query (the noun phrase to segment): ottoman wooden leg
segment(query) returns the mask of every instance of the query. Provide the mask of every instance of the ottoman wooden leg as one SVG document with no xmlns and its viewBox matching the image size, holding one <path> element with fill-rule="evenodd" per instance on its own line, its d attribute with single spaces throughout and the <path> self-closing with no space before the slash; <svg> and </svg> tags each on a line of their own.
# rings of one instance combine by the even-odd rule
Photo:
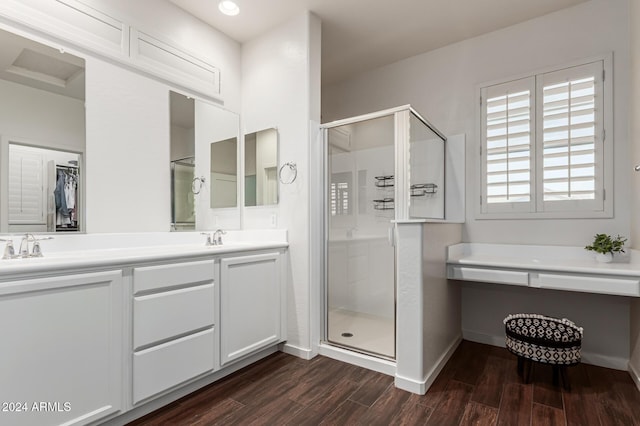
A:
<svg viewBox="0 0 640 426">
<path fill-rule="evenodd" d="M 562 385 L 565 390 L 570 392 L 571 388 L 568 375 L 568 371 L 566 366 L 562 366 L 559 368 L 560 372 L 560 377 Z"/>
<path fill-rule="evenodd" d="M 525 359 L 524 368 L 524 374 L 523 379 L 525 384 L 529 384 L 531 380 L 533 373 L 534 364 L 533 360 Z"/>
<path fill-rule="evenodd" d="M 552 382 L 554 386 L 558 386 L 559 381 L 559 377 L 560 373 L 559 371 L 562 367 L 557 366 L 559 365 L 553 365 L 552 368 Z"/>
<path fill-rule="evenodd" d="M 524 358 L 520 356 L 518 356 L 517 359 L 517 368 L 518 376 L 521 378 L 523 378 L 524 370 Z"/>
</svg>

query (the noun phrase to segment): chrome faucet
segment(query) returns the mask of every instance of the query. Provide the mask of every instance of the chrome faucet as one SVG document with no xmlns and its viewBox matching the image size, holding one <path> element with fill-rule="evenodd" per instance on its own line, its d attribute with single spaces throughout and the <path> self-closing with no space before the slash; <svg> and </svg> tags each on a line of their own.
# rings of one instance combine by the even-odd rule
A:
<svg viewBox="0 0 640 426">
<path fill-rule="evenodd" d="M 206 240 L 205 245 L 207 246 L 211 246 L 215 245 L 215 244 L 212 239 L 212 235 L 210 233 L 206 232 L 201 232 L 201 235 L 205 235 L 206 236 Z"/>
<path fill-rule="evenodd" d="M 226 232 L 220 229 L 219 229 L 212 233 L 205 232 L 201 232 L 202 235 L 206 235 L 207 236 L 205 245 L 208 246 L 212 246 L 223 245 L 222 236 L 222 235 L 226 234 Z"/>
<path fill-rule="evenodd" d="M 226 234 L 226 231 L 225 231 L 221 229 L 217 229 L 213 234 L 213 238 L 212 236 L 214 246 L 215 245 L 223 245 L 222 236 Z"/>
<path fill-rule="evenodd" d="M 14 248 L 13 241 L 10 237 L 9 239 L 0 239 L 0 241 L 2 241 L 7 243 L 5 246 L 4 253 L 2 259 L 12 259 L 16 257 Z"/>
<path fill-rule="evenodd" d="M 32 234 L 28 233 L 23 236 L 21 241 L 19 250 L 18 255 L 13 257 L 27 258 L 32 257 L 43 257 L 42 250 L 39 241 L 44 240 L 49 240 L 54 238 L 50 236 L 37 238 Z M 29 242 L 33 242 L 33 245 L 31 251 L 29 249 Z"/>
<path fill-rule="evenodd" d="M 28 233 L 23 236 L 23 237 L 20 244 L 19 251 L 19 257 L 26 258 L 26 257 L 30 257 L 29 246 L 29 242 L 31 241 L 35 241 L 35 238 L 33 234 Z"/>
</svg>

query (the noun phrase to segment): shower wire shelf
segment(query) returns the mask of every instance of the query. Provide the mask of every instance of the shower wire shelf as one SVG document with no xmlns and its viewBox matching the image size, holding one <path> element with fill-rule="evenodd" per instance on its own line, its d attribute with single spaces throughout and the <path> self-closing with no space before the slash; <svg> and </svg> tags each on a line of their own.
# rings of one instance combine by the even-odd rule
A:
<svg viewBox="0 0 640 426">
<path fill-rule="evenodd" d="M 438 188 L 437 184 L 429 183 L 423 184 L 415 184 L 411 185 L 410 190 L 410 195 L 413 197 L 424 196 L 428 194 L 435 194 Z"/>
<path fill-rule="evenodd" d="M 392 175 L 388 175 L 384 176 L 376 176 L 375 179 L 375 186 L 379 188 L 384 188 L 393 187 L 394 185 L 394 176 Z"/>
<path fill-rule="evenodd" d="M 375 210 L 390 210 L 394 209 L 394 199 L 392 198 L 386 198 L 382 199 L 374 199 L 373 201 Z"/>
</svg>

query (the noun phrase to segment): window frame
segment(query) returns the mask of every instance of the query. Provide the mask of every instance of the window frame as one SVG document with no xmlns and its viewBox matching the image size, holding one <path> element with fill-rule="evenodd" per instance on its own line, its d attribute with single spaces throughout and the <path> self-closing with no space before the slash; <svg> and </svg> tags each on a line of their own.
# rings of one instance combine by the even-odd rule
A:
<svg viewBox="0 0 640 426">
<path fill-rule="evenodd" d="M 556 219 L 613 218 L 613 171 L 614 159 L 613 147 L 614 143 L 613 120 L 613 53 L 608 54 L 587 58 L 503 79 L 483 83 L 476 86 L 476 113 L 479 136 L 476 140 L 479 145 L 476 150 L 477 178 L 475 188 L 478 192 L 476 198 L 476 219 Z M 601 164 L 595 164 L 601 177 L 600 182 L 596 181 L 596 190 L 600 190 L 602 195 L 601 203 L 602 207 L 598 210 L 591 210 L 582 206 L 590 204 L 573 201 L 543 201 L 542 184 L 542 136 L 538 134 L 542 128 L 543 119 L 537 119 L 542 109 L 542 102 L 538 93 L 542 86 L 542 75 L 565 71 L 567 72 L 574 68 L 588 65 L 601 61 L 604 74 L 604 81 L 602 81 L 602 136 L 600 155 Z M 530 131 L 532 140 L 531 159 L 531 198 L 529 202 L 491 204 L 487 202 L 487 181 L 485 143 L 486 110 L 485 106 L 487 89 L 511 83 L 531 78 L 535 87 L 530 107 L 533 112 L 533 120 Z M 527 206 L 513 206 L 518 204 Z"/>
</svg>

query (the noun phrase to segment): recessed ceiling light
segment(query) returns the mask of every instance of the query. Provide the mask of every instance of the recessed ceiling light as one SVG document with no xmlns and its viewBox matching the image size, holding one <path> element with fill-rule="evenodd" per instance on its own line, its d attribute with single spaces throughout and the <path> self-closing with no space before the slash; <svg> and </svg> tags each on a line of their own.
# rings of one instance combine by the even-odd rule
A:
<svg viewBox="0 0 640 426">
<path fill-rule="evenodd" d="M 233 1 L 229 0 L 223 0 L 219 2 L 219 9 L 222 13 L 226 15 L 233 16 L 237 15 L 239 12 L 239 8 L 237 4 Z"/>
</svg>

